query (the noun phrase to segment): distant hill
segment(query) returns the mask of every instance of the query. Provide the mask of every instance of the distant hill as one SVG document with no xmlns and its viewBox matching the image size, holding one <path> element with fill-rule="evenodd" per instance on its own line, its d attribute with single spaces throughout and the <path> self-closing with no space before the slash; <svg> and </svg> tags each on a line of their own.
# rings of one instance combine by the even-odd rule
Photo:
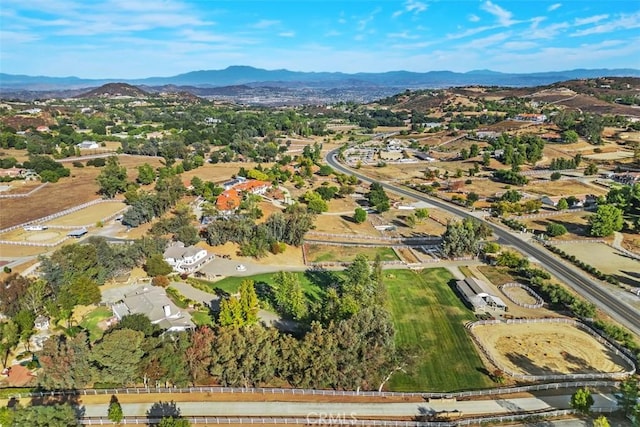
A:
<svg viewBox="0 0 640 427">
<path fill-rule="evenodd" d="M 149 93 L 139 88 L 126 83 L 109 83 L 75 96 L 75 98 L 89 98 L 102 97 L 106 98 L 121 97 L 145 98 L 151 95 Z"/>
<path fill-rule="evenodd" d="M 609 76 L 610 77 L 640 77 L 640 69 L 583 69 L 535 73 L 504 73 L 488 70 L 475 70 L 465 73 L 448 71 L 412 72 L 406 71 L 395 71 L 379 73 L 303 72 L 290 71 L 285 69 L 268 70 L 245 66 L 232 66 L 222 70 L 201 70 L 169 77 L 153 77 L 142 79 L 132 79 L 118 80 L 126 83 L 135 85 L 156 86 L 174 85 L 179 86 L 214 87 L 247 85 L 274 86 L 284 88 L 299 88 L 303 87 L 329 89 L 336 88 L 373 87 L 416 88 L 436 88 L 473 85 L 521 87 L 545 85 L 561 81 Z M 24 90 L 30 91 L 51 90 L 65 90 L 100 86 L 104 84 L 118 82 L 114 79 L 82 79 L 75 77 L 57 77 L 14 75 L 0 73 L 0 90 L 6 92 Z"/>
</svg>

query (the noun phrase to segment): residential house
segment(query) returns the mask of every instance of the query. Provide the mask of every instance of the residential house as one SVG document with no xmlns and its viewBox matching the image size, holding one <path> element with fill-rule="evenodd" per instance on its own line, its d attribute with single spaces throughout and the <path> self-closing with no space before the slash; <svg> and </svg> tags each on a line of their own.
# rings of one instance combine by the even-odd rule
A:
<svg viewBox="0 0 640 427">
<path fill-rule="evenodd" d="M 34 323 L 34 327 L 40 331 L 49 329 L 50 324 L 50 320 L 47 316 L 40 315 L 35 319 Z"/>
<path fill-rule="evenodd" d="M 547 116 L 543 114 L 535 114 L 524 113 L 516 115 L 514 119 L 517 121 L 523 121 L 530 122 L 536 124 L 540 124 L 544 123 L 547 119 Z"/>
<path fill-rule="evenodd" d="M 271 183 L 267 181 L 251 180 L 237 178 L 223 184 L 225 191 L 219 195 L 216 201 L 216 207 L 221 213 L 228 214 L 232 213 L 240 206 L 244 194 L 249 193 L 253 194 L 264 195 L 271 187 Z"/>
<path fill-rule="evenodd" d="M 0 176 L 5 177 L 9 177 L 14 178 L 21 177 L 25 175 L 27 171 L 26 169 L 13 167 L 12 168 L 2 169 L 0 169 Z"/>
<path fill-rule="evenodd" d="M 99 144 L 95 141 L 92 141 L 86 140 L 79 143 L 77 144 L 77 148 L 78 147 L 81 149 L 97 149 L 99 148 Z"/>
<path fill-rule="evenodd" d="M 150 319 L 151 323 L 159 326 L 169 332 L 176 332 L 194 329 L 195 326 L 188 312 L 181 312 L 179 308 L 169 299 L 164 288 L 153 286 L 140 286 L 130 293 L 125 295 L 121 301 L 111 306 L 115 318 L 119 321 L 125 316 L 133 314 L 144 314 Z"/>
<path fill-rule="evenodd" d="M 176 242 L 169 245 L 164 252 L 163 257 L 166 262 L 172 266 L 174 270 L 180 273 L 189 273 L 194 271 L 210 259 L 206 250 L 196 246 L 191 246 L 185 247 L 184 243 L 180 242 Z"/>
</svg>

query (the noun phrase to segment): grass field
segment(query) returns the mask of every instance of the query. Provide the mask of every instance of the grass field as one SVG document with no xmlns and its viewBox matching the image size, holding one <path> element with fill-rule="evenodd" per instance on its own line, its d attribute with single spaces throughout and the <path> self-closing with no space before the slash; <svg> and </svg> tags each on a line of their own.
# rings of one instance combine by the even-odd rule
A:
<svg viewBox="0 0 640 427">
<path fill-rule="evenodd" d="M 228 277 L 216 282 L 211 282 L 199 279 L 193 279 L 210 288 L 216 293 L 216 291 L 222 291 L 229 294 L 234 294 L 238 292 L 241 283 L 246 280 L 252 280 L 258 285 L 262 283 L 272 286 L 274 282 L 273 277 L 275 273 L 265 273 L 251 276 L 239 277 Z M 321 284 L 316 280 L 312 281 L 305 272 L 291 272 L 297 276 L 308 300 L 311 302 L 320 300 L 321 295 L 324 291 Z"/>
<path fill-rule="evenodd" d="M 400 259 L 392 248 L 382 247 L 355 247 L 308 244 L 306 247 L 309 262 L 350 262 L 354 260 L 357 255 L 364 254 L 371 260 L 375 259 L 379 253 L 383 261 L 396 261 Z"/>
<path fill-rule="evenodd" d="M 98 325 L 99 321 L 105 320 L 113 316 L 111 309 L 107 307 L 99 307 L 89 313 L 84 317 L 80 323 L 80 327 L 81 326 L 89 331 L 89 336 L 91 341 L 94 342 L 102 337 L 104 332 Z"/>
<path fill-rule="evenodd" d="M 389 388 L 394 391 L 449 391 L 490 387 L 492 383 L 484 372 L 483 364 L 463 325 L 467 321 L 474 320 L 473 316 L 449 287 L 449 282 L 455 278 L 444 268 L 422 270 L 418 272 L 407 270 L 385 270 L 385 280 L 389 297 L 389 308 L 392 314 L 396 330 L 396 343 L 400 352 L 409 362 L 405 369 L 407 373 L 397 372 L 390 381 Z"/>
</svg>

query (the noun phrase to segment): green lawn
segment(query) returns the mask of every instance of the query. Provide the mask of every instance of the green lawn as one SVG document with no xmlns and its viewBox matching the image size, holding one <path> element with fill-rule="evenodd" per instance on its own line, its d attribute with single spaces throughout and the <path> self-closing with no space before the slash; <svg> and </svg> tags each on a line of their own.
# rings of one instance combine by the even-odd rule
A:
<svg viewBox="0 0 640 427">
<path fill-rule="evenodd" d="M 201 326 L 205 325 L 209 326 L 213 326 L 214 323 L 212 318 L 210 314 L 206 311 L 196 311 L 191 314 L 192 318 L 193 321 L 196 326 Z"/>
<path fill-rule="evenodd" d="M 362 247 L 340 246 L 319 245 L 315 244 L 309 244 L 306 246 L 308 258 L 311 262 L 350 262 L 354 260 L 357 255 L 364 254 L 371 260 L 375 259 L 377 255 L 380 255 L 382 261 L 396 261 L 400 259 L 392 248 L 382 247 Z"/>
<path fill-rule="evenodd" d="M 214 292 L 217 289 L 230 294 L 234 294 L 237 293 L 241 283 L 245 280 L 253 280 L 258 286 L 262 283 L 271 286 L 273 285 L 273 277 L 275 273 L 265 273 L 251 276 L 239 277 L 228 277 L 216 282 L 209 282 L 204 280 L 198 279 L 200 283 L 210 287 Z M 322 286 L 311 281 L 304 272 L 292 272 L 299 277 L 298 278 L 307 297 L 311 301 L 318 301 L 323 291 Z"/>
<path fill-rule="evenodd" d="M 394 391 L 449 391 L 490 387 L 492 383 L 484 373 L 484 367 L 464 327 L 465 321 L 476 320 L 448 285 L 455 278 L 446 269 L 436 268 L 418 272 L 410 270 L 385 270 L 385 277 L 389 298 L 389 308 L 392 314 L 396 330 L 396 343 L 400 352 L 409 362 L 405 368 L 406 373 L 396 372 L 390 381 L 389 388 Z"/>
<path fill-rule="evenodd" d="M 85 315 L 81 322 L 80 321 L 80 326 L 88 330 L 89 332 L 90 340 L 93 342 L 101 338 L 104 332 L 103 330 L 98 327 L 98 323 L 103 320 L 107 319 L 113 316 L 111 309 L 107 307 L 97 307 L 96 309 Z"/>
</svg>

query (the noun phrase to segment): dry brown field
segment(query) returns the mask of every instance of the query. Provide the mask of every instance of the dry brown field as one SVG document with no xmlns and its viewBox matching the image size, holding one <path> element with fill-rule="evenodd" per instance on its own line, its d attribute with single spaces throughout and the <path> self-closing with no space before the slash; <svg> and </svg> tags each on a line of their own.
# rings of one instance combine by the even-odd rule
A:
<svg viewBox="0 0 640 427">
<path fill-rule="evenodd" d="M 536 299 L 528 292 L 526 290 L 519 287 L 508 287 L 506 288 L 502 288 L 502 292 L 510 296 L 512 300 L 516 301 L 520 304 L 527 304 L 532 305 L 537 303 Z"/>
<path fill-rule="evenodd" d="M 579 212 L 569 213 L 540 218 L 533 218 L 522 220 L 529 230 L 534 230 L 541 231 L 545 230 L 548 224 L 553 223 L 563 224 L 569 233 L 553 239 L 559 241 L 581 239 L 587 237 L 588 219 L 591 213 L 583 211 Z"/>
<path fill-rule="evenodd" d="M 79 168 L 71 167 L 71 177 L 63 178 L 58 182 L 49 184 L 43 191 L 38 191 L 28 197 L 9 199 L 0 199 L 0 209 L 2 213 L 0 217 L 0 228 L 4 228 L 47 216 L 66 209 L 100 198 L 98 193 L 99 188 L 95 180 L 102 168 L 90 167 Z M 137 176 L 136 166 L 148 163 L 155 167 L 160 166 L 159 159 L 143 156 L 119 156 L 120 165 L 127 167 L 129 180 L 134 180 Z"/>
<path fill-rule="evenodd" d="M 473 332 L 502 368 L 516 373 L 534 375 L 608 373 L 624 372 L 629 368 L 621 358 L 586 332 L 571 325 L 560 323 L 533 323 L 531 324 L 507 324 L 485 325 L 474 327 Z"/>
<path fill-rule="evenodd" d="M 523 191 L 534 194 L 552 196 L 575 196 L 589 194 L 604 195 L 608 192 L 599 186 L 589 185 L 577 180 L 569 179 L 565 179 L 556 181 L 552 181 L 543 179 L 531 179 L 527 185 L 522 188 Z"/>
<path fill-rule="evenodd" d="M 559 244 L 558 247 L 569 254 L 607 274 L 611 274 L 615 276 L 622 282 L 634 287 L 640 287 L 640 278 L 638 274 L 640 265 L 638 261 L 619 253 L 614 249 L 607 245 L 600 243 L 585 242 L 580 244 Z M 638 299 L 638 307 L 640 307 L 640 299 Z"/>
</svg>

